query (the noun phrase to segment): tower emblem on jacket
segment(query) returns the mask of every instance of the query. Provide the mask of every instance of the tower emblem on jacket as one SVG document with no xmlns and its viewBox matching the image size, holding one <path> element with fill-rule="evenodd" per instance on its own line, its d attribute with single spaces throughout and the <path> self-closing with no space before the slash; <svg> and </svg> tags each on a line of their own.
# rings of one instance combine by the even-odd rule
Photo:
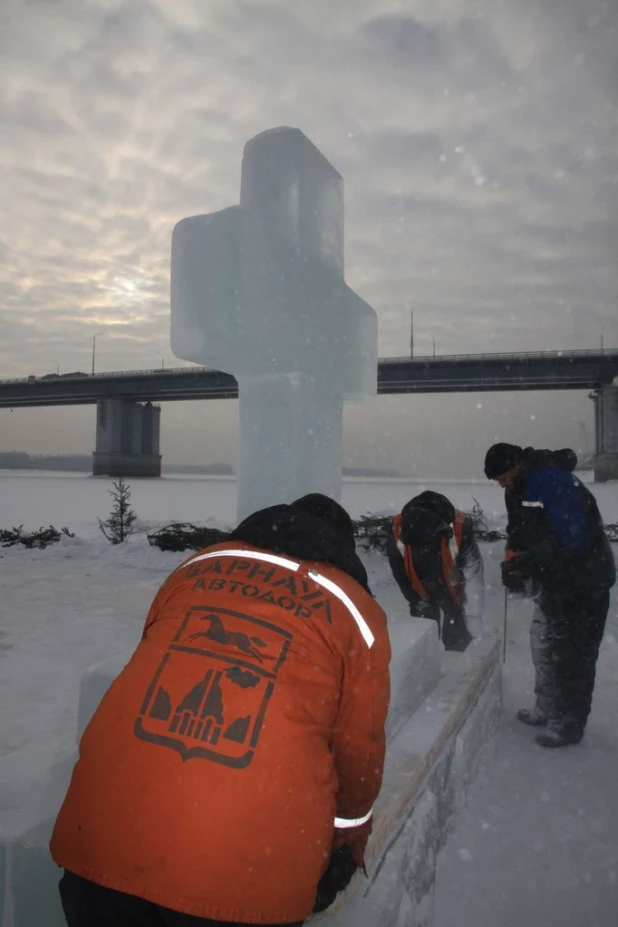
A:
<svg viewBox="0 0 618 927">
<path fill-rule="evenodd" d="M 229 609 L 195 606 L 188 611 L 159 665 L 144 697 L 134 728 L 137 737 L 178 751 L 184 760 L 199 758 L 238 768 L 245 768 L 251 761 L 258 743 L 263 722 L 279 671 L 285 659 L 292 637 L 290 633 L 268 622 Z"/>
</svg>

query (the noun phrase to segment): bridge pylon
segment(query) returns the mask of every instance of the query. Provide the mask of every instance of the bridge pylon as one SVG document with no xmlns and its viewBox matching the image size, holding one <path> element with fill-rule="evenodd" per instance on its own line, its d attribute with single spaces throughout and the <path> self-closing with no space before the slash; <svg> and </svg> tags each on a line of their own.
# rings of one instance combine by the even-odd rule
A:
<svg viewBox="0 0 618 927">
<path fill-rule="evenodd" d="M 149 402 L 141 403 L 124 399 L 104 399 L 97 402 L 96 448 L 93 454 L 93 475 L 105 475 L 115 477 L 161 477 L 160 431 L 160 408 Z"/>
<path fill-rule="evenodd" d="M 618 386 L 615 382 L 611 384 L 600 386 L 591 396 L 595 404 L 595 423 L 596 445 L 593 462 L 595 482 L 604 482 L 610 480 L 618 480 Z"/>
</svg>

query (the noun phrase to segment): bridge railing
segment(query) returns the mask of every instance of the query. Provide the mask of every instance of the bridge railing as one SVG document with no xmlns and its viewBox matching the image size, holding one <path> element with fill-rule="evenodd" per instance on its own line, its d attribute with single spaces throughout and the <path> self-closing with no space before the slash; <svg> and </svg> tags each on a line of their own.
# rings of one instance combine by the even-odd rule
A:
<svg viewBox="0 0 618 927">
<path fill-rule="evenodd" d="M 197 372 L 221 372 L 211 368 L 191 365 L 183 367 L 142 369 L 118 371 L 102 371 L 93 375 L 84 373 L 70 374 L 46 374 L 39 376 L 34 375 L 18 378 L 0 379 L 0 384 L 18 383 L 53 382 L 60 380 L 64 382 L 74 380 L 109 378 L 153 374 L 158 375 L 182 375 Z"/>
<path fill-rule="evenodd" d="M 520 360 L 539 358 L 555 359 L 564 357 L 568 358 L 603 357 L 615 358 L 618 354 L 618 349 L 575 349 L 573 350 L 560 350 L 529 352 L 500 352 L 482 353 L 423 355 L 414 356 L 380 357 L 378 363 L 383 364 L 409 362 L 432 362 L 477 360 L 481 359 L 486 360 L 492 359 L 501 360 L 509 359 Z"/>
<path fill-rule="evenodd" d="M 530 359 L 553 359 L 614 358 L 618 357 L 618 349 L 577 349 L 575 350 L 561 350 L 529 352 L 506 352 L 459 354 L 450 354 L 382 357 L 378 359 L 379 364 L 413 363 L 434 364 L 445 362 L 454 362 L 482 360 L 488 360 L 521 362 Z M 182 367 L 158 368 L 118 371 L 106 371 L 94 374 L 78 373 L 74 375 L 68 374 L 48 374 L 18 378 L 0 379 L 0 384 L 39 382 L 43 380 L 48 381 L 79 379 L 87 377 L 91 379 L 125 377 L 151 375 L 177 376 L 205 372 L 213 373 L 220 372 L 212 368 L 192 365 Z"/>
</svg>

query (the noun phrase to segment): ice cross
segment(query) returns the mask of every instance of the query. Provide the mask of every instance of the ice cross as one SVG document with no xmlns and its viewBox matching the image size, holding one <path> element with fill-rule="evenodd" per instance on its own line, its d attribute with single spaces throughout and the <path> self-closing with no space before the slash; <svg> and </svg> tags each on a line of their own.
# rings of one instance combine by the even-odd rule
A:
<svg viewBox="0 0 618 927">
<path fill-rule="evenodd" d="M 377 392 L 377 321 L 375 311 L 345 284 L 343 275 L 344 231 L 343 178 L 299 129 L 283 127 L 261 133 L 245 144 L 242 166 L 240 206 L 181 220 L 173 230 L 171 268 L 171 347 L 175 356 L 233 374 L 238 379 L 240 406 L 240 451 L 238 493 L 238 519 L 264 506 L 289 501 L 308 492 L 319 491 L 338 499 L 341 487 L 343 400 L 372 398 Z"/>
</svg>

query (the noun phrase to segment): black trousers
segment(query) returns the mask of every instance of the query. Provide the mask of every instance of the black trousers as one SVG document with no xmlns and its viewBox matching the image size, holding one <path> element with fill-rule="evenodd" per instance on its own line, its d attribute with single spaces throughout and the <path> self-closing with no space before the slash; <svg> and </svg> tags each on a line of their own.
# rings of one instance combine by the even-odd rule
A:
<svg viewBox="0 0 618 927">
<path fill-rule="evenodd" d="M 68 927 L 251 927 L 244 923 L 206 919 L 181 913 L 154 904 L 132 895 L 106 888 L 65 870 L 59 886 L 62 905 Z M 261 927 L 302 927 L 302 922 L 295 922 L 284 925 L 261 925 Z"/>
<path fill-rule="evenodd" d="M 447 602 L 437 603 L 419 599 L 418 603 L 409 603 L 409 609 L 411 617 L 420 617 L 435 621 L 438 626 L 439 635 L 446 651 L 464 651 L 473 639 L 467 628 L 462 610 Z"/>
<path fill-rule="evenodd" d="M 536 707 L 549 719 L 549 728 L 557 732 L 577 736 L 582 736 L 591 708 L 598 654 L 604 631 L 609 605 L 609 589 L 566 595 L 560 591 L 544 589 L 536 607 L 531 628 L 531 647 L 535 673 Z"/>
</svg>

